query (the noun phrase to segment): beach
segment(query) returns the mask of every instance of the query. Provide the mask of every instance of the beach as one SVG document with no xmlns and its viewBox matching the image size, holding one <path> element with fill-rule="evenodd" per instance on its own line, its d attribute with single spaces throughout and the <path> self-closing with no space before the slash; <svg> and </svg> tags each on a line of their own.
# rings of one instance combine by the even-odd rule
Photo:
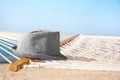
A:
<svg viewBox="0 0 120 80">
<path fill-rule="evenodd" d="M 9 64 L 1 63 L 0 66 L 0 80 L 120 80 L 120 62 L 119 64 L 120 56 L 120 52 L 119 47 L 120 49 L 120 45 L 119 43 L 120 39 L 119 37 L 115 37 L 97 36 L 80 35 L 80 37 L 75 40 L 76 41 L 71 42 L 72 46 L 65 45 L 61 50 L 61 53 L 67 56 L 71 56 L 65 61 L 48 61 L 35 63 L 29 64 L 32 65 L 38 65 L 41 67 L 31 67 L 27 66 L 27 67 L 17 72 L 13 72 L 8 70 L 8 68 Z M 71 35 L 61 36 L 61 40 L 63 40 L 69 37 Z"/>
<path fill-rule="evenodd" d="M 118 71 L 104 71 L 88 70 L 72 69 L 73 70 L 69 69 L 61 69 L 45 68 L 31 68 L 23 69 L 17 72 L 12 72 L 7 69 L 8 65 L 9 64 L 0 64 L 0 80 L 120 80 L 120 72 Z"/>
</svg>

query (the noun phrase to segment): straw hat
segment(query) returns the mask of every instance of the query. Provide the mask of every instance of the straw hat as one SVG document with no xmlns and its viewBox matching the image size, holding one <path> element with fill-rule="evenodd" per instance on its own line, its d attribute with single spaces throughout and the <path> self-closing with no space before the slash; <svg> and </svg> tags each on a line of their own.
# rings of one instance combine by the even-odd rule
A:
<svg viewBox="0 0 120 80">
<path fill-rule="evenodd" d="M 44 30 L 40 30 L 38 31 L 34 31 L 27 33 L 22 37 L 18 43 L 19 44 L 15 47 L 13 47 L 13 52 L 17 55 L 21 57 L 26 57 L 39 59 L 46 60 L 59 60 L 63 59 L 63 60 L 67 59 L 64 55 L 60 54 L 60 47 L 59 49 L 60 39 L 59 32 L 57 31 L 50 31 Z"/>
</svg>

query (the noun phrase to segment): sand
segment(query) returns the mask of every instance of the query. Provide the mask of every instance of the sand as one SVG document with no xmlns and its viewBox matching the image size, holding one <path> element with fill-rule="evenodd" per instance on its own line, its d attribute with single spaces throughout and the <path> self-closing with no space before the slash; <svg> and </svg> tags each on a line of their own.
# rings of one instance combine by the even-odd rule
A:
<svg viewBox="0 0 120 80">
<path fill-rule="evenodd" d="M 66 47 L 64 51 L 64 48 L 62 52 L 66 52 L 65 55 L 71 55 L 75 57 L 70 59 L 72 60 L 69 61 L 69 60 L 61 62 L 59 62 L 58 61 L 59 65 L 56 65 L 57 62 L 51 62 L 52 66 L 49 67 L 48 63 L 45 64 L 47 64 L 46 67 L 34 68 L 26 68 L 21 70 L 17 72 L 12 72 L 8 70 L 8 64 L 0 64 L 0 80 L 120 80 L 120 65 L 119 61 L 120 57 L 119 52 L 119 44 L 120 38 L 116 37 L 100 37 L 90 36 L 86 36 L 82 38 L 81 37 L 81 42 L 79 45 L 79 49 L 75 44 L 74 48 L 68 49 Z M 71 54 L 75 52 L 70 51 L 75 48 L 80 50 L 77 52 L 81 53 L 76 55 L 78 56 L 75 56 L 75 54 Z M 66 38 L 64 35 L 62 40 Z M 65 64 L 66 64 L 64 67 L 63 65 Z M 99 68 L 103 67 L 102 68 L 102 69 Z M 103 44 L 105 45 L 100 45 Z M 68 66 L 66 67 L 66 65 Z M 105 65 L 105 69 L 104 67 Z M 113 45 L 114 44 L 116 45 Z M 70 64 L 68 65 L 67 64 Z M 54 66 L 55 65 L 57 66 Z M 53 66 L 55 67 L 52 67 Z M 113 66 L 115 67 L 112 67 Z M 62 67 L 64 68 L 61 68 Z"/>
<path fill-rule="evenodd" d="M 120 80 L 120 72 L 114 71 L 104 71 L 88 70 L 83 70 L 77 69 L 79 70 L 75 69 L 74 70 L 68 69 L 61 69 L 45 68 L 31 68 L 23 69 L 17 72 L 12 72 L 7 69 L 8 64 L 0 64 L 0 80 Z"/>
</svg>

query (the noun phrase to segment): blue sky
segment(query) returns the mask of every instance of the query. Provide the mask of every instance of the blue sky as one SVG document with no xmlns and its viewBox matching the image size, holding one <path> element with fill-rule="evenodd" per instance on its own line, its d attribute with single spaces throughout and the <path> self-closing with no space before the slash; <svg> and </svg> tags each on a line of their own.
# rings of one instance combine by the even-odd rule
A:
<svg viewBox="0 0 120 80">
<path fill-rule="evenodd" d="M 63 34 L 77 34 L 77 33 L 81 34 L 100 35 L 105 35 L 120 36 L 120 0 L 0 0 L 0 31 L 11 31 L 24 32 L 28 32 L 34 30 L 46 29 L 49 30 L 55 30 L 59 31 Z"/>
</svg>

